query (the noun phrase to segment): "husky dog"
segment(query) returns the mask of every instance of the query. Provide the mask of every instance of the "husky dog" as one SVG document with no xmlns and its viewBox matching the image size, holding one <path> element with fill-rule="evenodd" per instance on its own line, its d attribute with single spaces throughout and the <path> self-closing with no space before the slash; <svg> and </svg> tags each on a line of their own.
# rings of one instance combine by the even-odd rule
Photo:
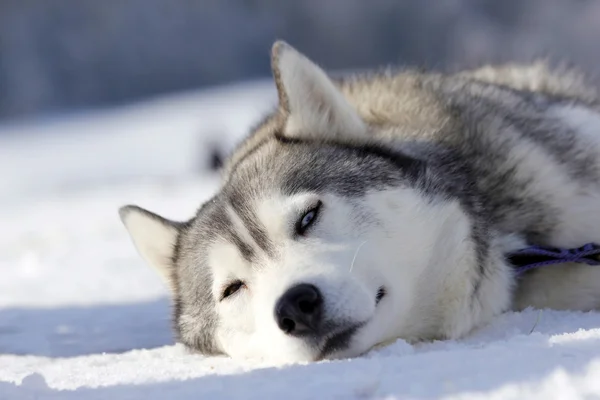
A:
<svg viewBox="0 0 600 400">
<path fill-rule="evenodd" d="M 221 189 L 188 222 L 173 222 L 135 206 L 122 207 L 120 214 L 141 256 L 163 276 L 174 298 L 174 324 L 179 342 L 203 354 L 224 354 L 238 358 L 256 357 L 276 362 L 294 362 L 358 356 L 376 346 L 400 338 L 410 342 L 460 338 L 506 311 L 529 307 L 582 310 L 600 307 L 600 267 L 571 263 L 539 269 L 517 277 L 505 253 L 531 244 L 574 248 L 588 242 L 600 242 L 600 109 L 595 91 L 573 72 L 555 72 L 543 64 L 509 65 L 445 74 L 410 71 L 358 74 L 335 81 L 302 54 L 281 41 L 272 48 L 272 68 L 279 99 L 278 109 L 261 122 L 224 164 Z"/>
</svg>

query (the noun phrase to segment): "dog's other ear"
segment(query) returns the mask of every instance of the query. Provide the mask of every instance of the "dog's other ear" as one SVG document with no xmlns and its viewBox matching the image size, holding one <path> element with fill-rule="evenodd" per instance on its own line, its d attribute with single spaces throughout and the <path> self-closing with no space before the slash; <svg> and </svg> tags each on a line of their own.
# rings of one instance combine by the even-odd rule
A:
<svg viewBox="0 0 600 400">
<path fill-rule="evenodd" d="M 367 130 L 365 124 L 356 111 L 323 70 L 286 43 L 278 40 L 272 47 L 272 70 L 278 93 L 280 109 L 286 115 L 286 123 L 283 134 L 291 138 L 299 138 L 326 139 L 330 138 L 356 140 L 365 139 Z"/>
<path fill-rule="evenodd" d="M 174 270 L 173 259 L 176 242 L 180 228 L 180 224 L 163 218 L 156 214 L 136 206 L 128 205 L 119 209 L 120 218 L 127 229 L 137 250 L 144 260 L 157 271 L 170 290 L 174 290 L 173 268 Z"/>
</svg>

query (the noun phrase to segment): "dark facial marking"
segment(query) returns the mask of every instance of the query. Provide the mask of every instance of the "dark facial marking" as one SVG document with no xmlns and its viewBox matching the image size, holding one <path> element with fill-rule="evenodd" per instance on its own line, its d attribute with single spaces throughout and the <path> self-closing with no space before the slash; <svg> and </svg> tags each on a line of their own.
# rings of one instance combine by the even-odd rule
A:
<svg viewBox="0 0 600 400">
<path fill-rule="evenodd" d="M 211 213 L 210 224 L 213 230 L 221 235 L 226 241 L 235 245 L 244 259 L 249 262 L 252 262 L 256 256 L 254 249 L 247 243 L 243 241 L 234 228 L 230 219 L 223 207 L 218 207 Z"/>
<path fill-rule="evenodd" d="M 237 190 L 231 191 L 231 195 L 229 197 L 229 201 L 233 209 L 239 217 L 242 222 L 247 229 L 255 243 L 269 256 L 274 256 L 274 247 L 263 226 L 260 224 L 259 219 L 256 214 L 247 203 L 248 193 L 244 194 Z"/>
<path fill-rule="evenodd" d="M 229 241 L 233 243 L 237 247 L 239 251 L 242 256 L 246 261 L 251 262 L 255 259 L 256 255 L 254 251 L 251 246 L 246 243 L 231 229 L 227 231 L 227 232 Z"/>
<path fill-rule="evenodd" d="M 333 142 L 285 138 L 280 134 L 276 134 L 275 138 L 286 150 L 293 153 L 285 157 L 289 161 L 281 168 L 279 184 L 284 194 L 290 195 L 303 192 L 314 192 L 318 193 L 331 192 L 346 197 L 359 197 L 363 195 L 369 190 L 381 190 L 388 187 L 401 185 L 410 181 L 415 182 L 423 173 L 425 169 L 424 163 L 399 151 L 372 144 L 359 145 L 343 144 Z"/>
</svg>

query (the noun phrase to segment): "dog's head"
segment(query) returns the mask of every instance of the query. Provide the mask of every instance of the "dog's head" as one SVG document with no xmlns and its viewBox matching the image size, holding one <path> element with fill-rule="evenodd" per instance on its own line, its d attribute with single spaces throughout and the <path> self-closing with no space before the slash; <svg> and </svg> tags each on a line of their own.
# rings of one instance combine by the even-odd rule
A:
<svg viewBox="0 0 600 400">
<path fill-rule="evenodd" d="M 370 140 L 370 127 L 321 69 L 286 44 L 278 43 L 273 48 L 273 70 L 280 101 L 279 110 L 258 128 L 256 132 L 229 160 L 221 190 L 200 208 L 195 217 L 184 224 L 170 221 L 135 206 L 124 207 L 120 213 L 141 256 L 162 274 L 174 295 L 174 320 L 179 339 L 186 345 L 207 354 L 224 353 L 234 357 L 262 357 L 277 361 L 296 361 L 355 356 L 380 343 L 402 336 L 410 339 L 429 335 L 441 322 L 441 315 L 423 314 L 422 309 L 434 309 L 438 278 L 431 276 L 431 265 L 459 263 L 452 257 L 470 255 L 469 227 L 457 201 L 441 201 L 422 187 L 426 168 L 423 162 Z"/>
</svg>

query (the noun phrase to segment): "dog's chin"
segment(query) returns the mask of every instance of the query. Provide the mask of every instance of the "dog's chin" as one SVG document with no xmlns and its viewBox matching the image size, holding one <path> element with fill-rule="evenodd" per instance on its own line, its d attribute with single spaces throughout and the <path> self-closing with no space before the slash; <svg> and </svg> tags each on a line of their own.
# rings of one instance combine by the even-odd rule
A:
<svg viewBox="0 0 600 400">
<path fill-rule="evenodd" d="M 365 324 L 361 322 L 359 323 L 355 323 L 345 324 L 332 330 L 319 340 L 320 344 L 317 348 L 315 361 L 327 359 L 337 358 L 335 354 L 342 354 L 348 351 L 352 344 L 352 340 L 357 331 Z"/>
<path fill-rule="evenodd" d="M 271 354 L 268 361 L 277 365 L 284 364 L 293 364 L 354 357 L 364 353 L 355 348 L 354 341 L 355 335 L 359 332 L 361 327 L 366 323 L 362 322 L 351 322 L 353 323 L 335 324 L 335 328 L 328 329 L 327 333 L 316 336 L 309 336 L 302 338 L 287 338 L 288 342 L 283 348 L 285 350 L 281 352 Z M 276 346 L 281 350 L 282 347 Z"/>
</svg>

